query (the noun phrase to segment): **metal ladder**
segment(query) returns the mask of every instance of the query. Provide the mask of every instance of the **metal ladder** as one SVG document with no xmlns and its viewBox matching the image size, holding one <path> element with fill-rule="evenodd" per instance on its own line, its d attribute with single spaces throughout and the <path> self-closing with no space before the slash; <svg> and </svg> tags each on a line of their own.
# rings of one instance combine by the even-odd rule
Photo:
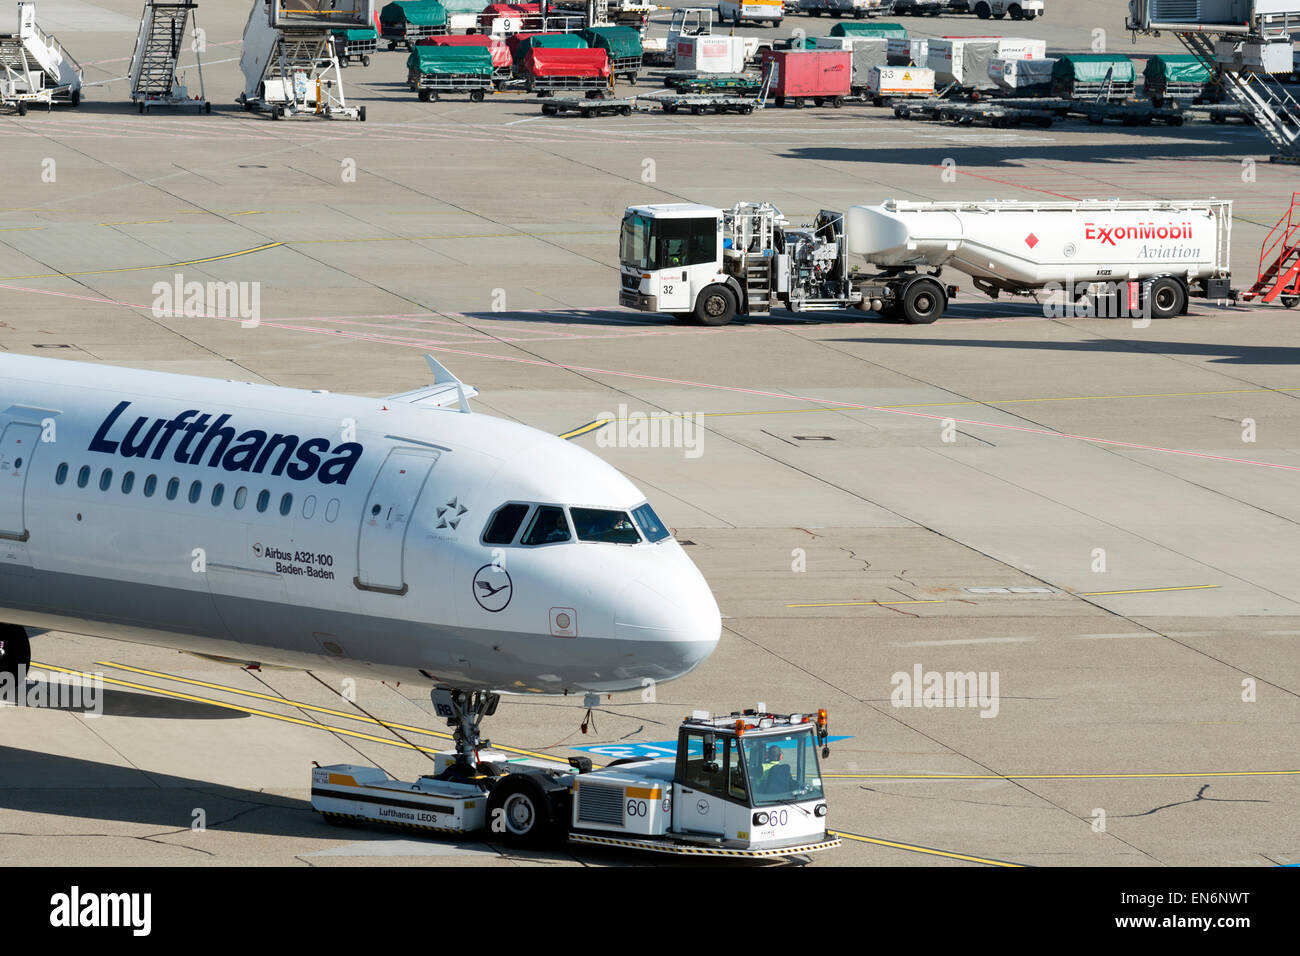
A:
<svg viewBox="0 0 1300 956">
<path fill-rule="evenodd" d="M 189 15 L 198 6 L 195 2 L 173 3 L 159 3 L 147 2 L 144 7 L 140 28 L 132 60 L 132 97 L 166 98 L 171 96 L 176 80 L 176 69 L 181 53 Z"/>
<path fill-rule="evenodd" d="M 1235 71 L 1221 69 L 1216 61 L 1213 42 L 1208 35 L 1196 33 L 1178 33 L 1178 37 L 1185 47 L 1221 77 L 1221 83 L 1239 104 L 1250 111 L 1256 125 L 1278 151 L 1277 161 L 1300 163 L 1300 104 L 1281 85 L 1266 74 L 1242 74 Z"/>
<path fill-rule="evenodd" d="M 1262 302 L 1272 302 L 1281 297 L 1285 304 L 1292 304 L 1300 294 L 1300 238 L 1296 238 L 1300 228 L 1300 192 L 1293 192 L 1290 206 L 1262 244 L 1259 265 L 1258 278 L 1251 288 L 1242 293 L 1241 298 L 1247 301 L 1258 298 Z"/>
</svg>

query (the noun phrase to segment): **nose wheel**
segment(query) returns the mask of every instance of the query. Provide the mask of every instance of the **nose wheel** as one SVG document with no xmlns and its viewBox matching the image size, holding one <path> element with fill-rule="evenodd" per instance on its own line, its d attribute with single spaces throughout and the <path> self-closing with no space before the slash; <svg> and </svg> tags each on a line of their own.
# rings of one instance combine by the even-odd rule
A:
<svg viewBox="0 0 1300 956">
<path fill-rule="evenodd" d="M 490 747 L 490 741 L 482 738 L 480 728 L 483 719 L 495 713 L 500 700 L 500 694 L 486 691 L 470 691 L 453 688 L 436 688 L 430 693 L 435 713 L 447 720 L 447 725 L 453 729 L 453 742 L 459 761 L 473 767 L 478 764 L 477 751 Z"/>
</svg>

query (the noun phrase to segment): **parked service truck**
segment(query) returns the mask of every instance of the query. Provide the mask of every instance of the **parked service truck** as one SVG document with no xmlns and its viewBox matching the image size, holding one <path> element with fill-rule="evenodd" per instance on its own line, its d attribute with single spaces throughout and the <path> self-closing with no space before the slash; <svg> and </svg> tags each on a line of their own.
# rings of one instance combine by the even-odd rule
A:
<svg viewBox="0 0 1300 956">
<path fill-rule="evenodd" d="M 680 724 L 676 756 L 623 758 L 594 771 L 588 758 L 572 758 L 568 764 L 486 750 L 476 751 L 477 763 L 473 768 L 454 750 L 435 753 L 435 773 L 412 782 L 396 781 L 377 768 L 343 764 L 313 768 L 311 803 L 329 822 L 365 821 L 456 834 L 490 831 L 512 846 L 537 847 L 568 842 L 644 850 L 658 853 L 756 859 L 798 856 L 838 847 L 842 841 L 827 829 L 827 804 L 818 756 L 829 756 L 826 712 L 782 715 L 768 713 L 762 703 L 757 708 L 720 717 L 697 711 Z"/>
<path fill-rule="evenodd" d="M 958 288 L 941 280 L 948 266 L 971 277 L 974 286 L 995 299 L 1001 294 L 1032 295 L 1056 288 L 1074 300 L 1088 298 L 1095 314 L 1122 301 L 1124 309 L 1163 319 L 1183 313 L 1190 295 L 1214 299 L 1231 298 L 1229 263 L 1231 201 L 1213 199 L 1205 201 L 1053 201 L 913 202 L 889 200 L 877 206 L 855 205 L 843 213 L 823 210 L 810 225 L 794 227 L 769 203 L 742 203 L 728 210 L 695 204 L 664 204 L 629 207 L 624 213 L 620 238 L 620 305 L 721 326 L 738 314 L 765 315 L 778 306 L 797 312 L 856 308 L 919 324 L 937 320 Z"/>
</svg>

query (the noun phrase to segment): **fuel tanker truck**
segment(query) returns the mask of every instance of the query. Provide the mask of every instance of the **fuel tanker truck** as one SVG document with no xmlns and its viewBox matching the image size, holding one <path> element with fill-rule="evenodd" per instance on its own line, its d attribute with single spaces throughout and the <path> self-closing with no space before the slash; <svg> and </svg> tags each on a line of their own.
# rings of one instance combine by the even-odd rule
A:
<svg viewBox="0 0 1300 956">
<path fill-rule="evenodd" d="M 778 307 L 800 312 L 854 308 L 917 324 L 935 322 L 959 289 L 943 280 L 947 267 L 968 275 L 976 288 L 992 297 L 1062 292 L 1077 314 L 1168 318 L 1185 312 L 1189 298 L 1231 299 L 1229 264 L 1231 201 L 1136 201 L 1114 200 L 1052 201 L 915 202 L 890 199 L 878 205 L 857 205 L 844 212 L 822 210 L 811 224 L 795 227 L 770 203 L 741 203 L 727 210 L 697 204 L 663 204 L 628 207 L 623 217 L 620 239 L 620 305 L 719 326 L 738 315 L 765 315 Z"/>
</svg>

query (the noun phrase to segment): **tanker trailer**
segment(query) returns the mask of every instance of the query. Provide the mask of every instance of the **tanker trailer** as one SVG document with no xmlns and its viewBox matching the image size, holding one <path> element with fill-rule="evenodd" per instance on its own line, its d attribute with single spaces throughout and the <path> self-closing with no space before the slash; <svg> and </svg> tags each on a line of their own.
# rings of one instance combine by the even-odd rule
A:
<svg viewBox="0 0 1300 956">
<path fill-rule="evenodd" d="M 1093 296 L 1093 306 L 1122 303 L 1127 315 L 1136 309 L 1159 319 L 1184 313 L 1190 296 L 1218 299 L 1230 298 L 1229 245 L 1231 222 L 1231 201 L 1213 199 L 1204 201 L 1048 201 L 914 202 L 889 200 L 878 206 L 853 206 L 845 213 L 844 232 L 847 255 L 861 257 L 884 274 L 859 279 L 863 304 L 888 314 L 898 311 L 889 287 L 911 273 L 927 268 L 935 276 L 947 266 L 971 276 L 973 285 L 994 299 L 1003 293 L 1029 295 L 1061 289 L 1071 298 Z"/>
</svg>

